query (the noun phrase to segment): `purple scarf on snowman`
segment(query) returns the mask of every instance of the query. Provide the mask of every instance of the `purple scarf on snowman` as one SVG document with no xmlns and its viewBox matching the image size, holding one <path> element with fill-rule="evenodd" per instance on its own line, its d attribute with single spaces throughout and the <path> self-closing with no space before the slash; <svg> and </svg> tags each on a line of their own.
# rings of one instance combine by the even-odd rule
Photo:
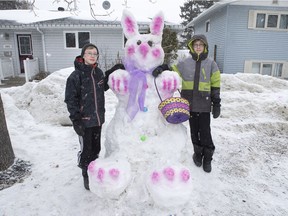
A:
<svg viewBox="0 0 288 216">
<path fill-rule="evenodd" d="M 131 120 L 133 120 L 140 108 L 141 111 L 145 111 L 144 106 L 145 99 L 146 93 L 146 89 L 148 88 L 146 74 L 151 74 L 154 69 L 154 68 L 147 70 L 143 70 L 136 68 L 135 67 L 133 62 L 129 60 L 126 60 L 124 64 L 125 68 L 125 70 L 129 72 L 130 76 L 129 87 L 129 98 L 128 103 L 126 109 L 126 111 L 129 116 Z M 138 104 L 137 105 L 136 98 L 138 102 Z"/>
</svg>

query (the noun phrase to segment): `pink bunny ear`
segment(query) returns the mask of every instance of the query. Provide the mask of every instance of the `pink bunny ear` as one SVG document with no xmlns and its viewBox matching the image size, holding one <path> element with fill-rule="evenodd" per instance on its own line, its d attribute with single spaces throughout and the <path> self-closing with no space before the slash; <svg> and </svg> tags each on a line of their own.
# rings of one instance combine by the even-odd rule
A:
<svg viewBox="0 0 288 216">
<path fill-rule="evenodd" d="M 159 36 L 163 35 L 162 34 L 162 33 L 164 26 L 164 16 L 162 12 L 160 12 L 155 16 L 154 17 L 150 25 L 150 30 L 151 34 Z"/>
<path fill-rule="evenodd" d="M 124 33 L 127 39 L 128 39 L 140 33 L 138 31 L 138 26 L 136 21 L 133 15 L 127 10 L 123 10 L 123 13 L 121 22 L 123 30 Z"/>
</svg>

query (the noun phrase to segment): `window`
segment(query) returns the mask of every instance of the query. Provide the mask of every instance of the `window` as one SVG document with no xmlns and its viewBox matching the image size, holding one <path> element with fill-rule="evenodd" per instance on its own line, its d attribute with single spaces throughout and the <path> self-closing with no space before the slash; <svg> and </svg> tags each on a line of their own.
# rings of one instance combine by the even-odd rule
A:
<svg viewBox="0 0 288 216">
<path fill-rule="evenodd" d="M 206 32 L 209 32 L 210 30 L 210 20 L 206 21 Z"/>
<path fill-rule="evenodd" d="M 78 32 L 79 48 L 82 48 L 85 44 L 90 43 L 90 33 L 88 32 Z"/>
<path fill-rule="evenodd" d="M 268 15 L 268 20 L 267 27 L 276 28 L 277 26 L 278 19 L 278 15 Z"/>
<path fill-rule="evenodd" d="M 280 63 L 266 62 L 252 62 L 252 65 L 244 72 L 251 73 L 260 74 L 264 75 L 268 75 L 276 77 L 282 77 L 282 72 L 284 63 Z"/>
<path fill-rule="evenodd" d="M 280 20 L 280 27 L 279 25 L 280 29 L 288 29 L 288 15 L 281 15 Z"/>
<path fill-rule="evenodd" d="M 261 64 L 259 63 L 252 63 L 252 71 L 251 72 L 253 73 L 260 74 L 260 70 Z"/>
<path fill-rule="evenodd" d="M 264 65 L 263 63 L 262 70 L 262 75 L 272 75 L 272 64 L 269 64 L 265 63 Z"/>
<path fill-rule="evenodd" d="M 81 49 L 85 44 L 90 43 L 90 32 L 66 32 L 64 33 L 65 41 L 65 48 L 79 48 Z"/>
<path fill-rule="evenodd" d="M 76 42 L 75 33 L 66 33 L 65 36 L 66 44 L 66 48 L 75 48 L 76 46 Z"/>
<path fill-rule="evenodd" d="M 282 77 L 282 74 L 283 64 L 279 63 L 276 63 L 274 69 L 273 76 L 278 77 Z"/>
<path fill-rule="evenodd" d="M 265 19 L 266 15 L 264 14 L 257 14 L 256 27 L 257 28 L 264 28 L 265 26 Z"/>
<path fill-rule="evenodd" d="M 278 4 L 278 0 L 272 0 L 272 4 Z"/>
<path fill-rule="evenodd" d="M 19 37 L 18 35 L 19 51 L 20 55 L 31 55 L 34 53 L 32 53 L 31 36 L 29 35 L 20 35 Z"/>
<path fill-rule="evenodd" d="M 248 28 L 256 29 L 260 29 L 279 30 L 284 30 L 288 29 L 288 12 L 286 11 L 261 11 L 251 10 L 250 9 L 249 14 Z"/>
</svg>

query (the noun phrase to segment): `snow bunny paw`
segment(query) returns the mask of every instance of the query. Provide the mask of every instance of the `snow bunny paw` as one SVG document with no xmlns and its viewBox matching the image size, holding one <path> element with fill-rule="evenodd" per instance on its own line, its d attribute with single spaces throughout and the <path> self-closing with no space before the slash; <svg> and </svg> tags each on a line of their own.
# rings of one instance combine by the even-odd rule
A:
<svg viewBox="0 0 288 216">
<path fill-rule="evenodd" d="M 167 97 L 171 97 L 176 90 L 181 88 L 181 79 L 179 75 L 175 72 L 166 70 L 167 71 L 163 71 L 156 79 L 156 84 L 159 92 L 163 94 L 160 95 L 164 95 L 165 99 Z M 165 96 L 166 94 L 166 97 Z"/>
<path fill-rule="evenodd" d="M 90 163 L 88 167 L 88 171 L 90 191 L 102 198 L 108 198 L 117 199 L 126 188 L 130 182 L 131 178 L 131 170 L 129 162 L 125 160 L 121 160 L 101 159 L 98 158 Z"/>
<path fill-rule="evenodd" d="M 111 90 L 117 94 L 124 95 L 128 94 L 128 82 L 130 78 L 130 76 L 128 72 L 124 70 L 120 69 L 118 69 L 109 76 L 108 84 Z"/>
<path fill-rule="evenodd" d="M 150 173 L 147 179 L 146 186 L 154 202 L 159 206 L 168 208 L 173 207 L 182 206 L 189 201 L 192 190 L 190 173 L 189 169 L 180 164 L 176 166 L 163 166 L 150 172 Z"/>
</svg>

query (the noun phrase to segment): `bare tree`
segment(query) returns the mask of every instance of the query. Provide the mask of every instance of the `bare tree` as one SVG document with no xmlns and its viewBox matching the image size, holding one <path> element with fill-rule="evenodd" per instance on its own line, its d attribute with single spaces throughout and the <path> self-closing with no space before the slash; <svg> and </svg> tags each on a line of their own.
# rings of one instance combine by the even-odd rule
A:
<svg viewBox="0 0 288 216">
<path fill-rule="evenodd" d="M 7 127 L 6 121 L 3 104 L 1 96 L 1 93 L 0 96 L 0 138 L 1 136 L 0 143 L 0 171 L 6 170 L 8 168 L 13 164 L 15 156 L 13 150 L 10 139 L 9 133 Z"/>
<path fill-rule="evenodd" d="M 109 0 L 103 0 L 103 2 L 102 6 L 106 11 L 106 13 L 99 13 L 99 8 L 96 7 L 95 0 L 91 0 L 87 1 L 89 2 L 90 13 L 93 18 L 98 21 L 98 19 L 97 17 L 109 16 L 114 12 L 114 8 L 113 10 L 107 10 L 110 8 L 110 4 Z M 52 0 L 54 1 L 52 2 L 57 4 L 63 2 L 67 5 L 66 10 L 77 14 L 77 13 L 79 10 L 77 3 L 80 0 Z M 37 2 L 37 0 L 31 0 L 30 5 L 31 5 L 31 9 L 34 13 L 36 17 L 37 15 L 34 10 L 35 8 L 36 10 L 35 2 Z M 128 0 L 123 0 L 124 3 L 122 5 L 128 8 Z M 154 4 L 158 1 L 156 0 L 146 0 L 153 4 Z M 28 0 L 23 0 L 24 2 Z"/>
<path fill-rule="evenodd" d="M 105 13 L 107 14 L 97 14 L 95 11 L 95 4 L 91 2 L 93 1 L 89 0 L 90 12 L 91 16 L 95 19 L 97 20 L 96 17 L 99 16 L 110 16 L 110 13 L 111 15 L 114 11 L 113 9 L 112 11 Z"/>
<path fill-rule="evenodd" d="M 0 10 L 6 10 L 19 9 L 17 10 L 22 9 L 30 9 L 31 7 L 31 6 L 30 2 L 23 0 L 1 0 L 0 3 Z"/>
</svg>

